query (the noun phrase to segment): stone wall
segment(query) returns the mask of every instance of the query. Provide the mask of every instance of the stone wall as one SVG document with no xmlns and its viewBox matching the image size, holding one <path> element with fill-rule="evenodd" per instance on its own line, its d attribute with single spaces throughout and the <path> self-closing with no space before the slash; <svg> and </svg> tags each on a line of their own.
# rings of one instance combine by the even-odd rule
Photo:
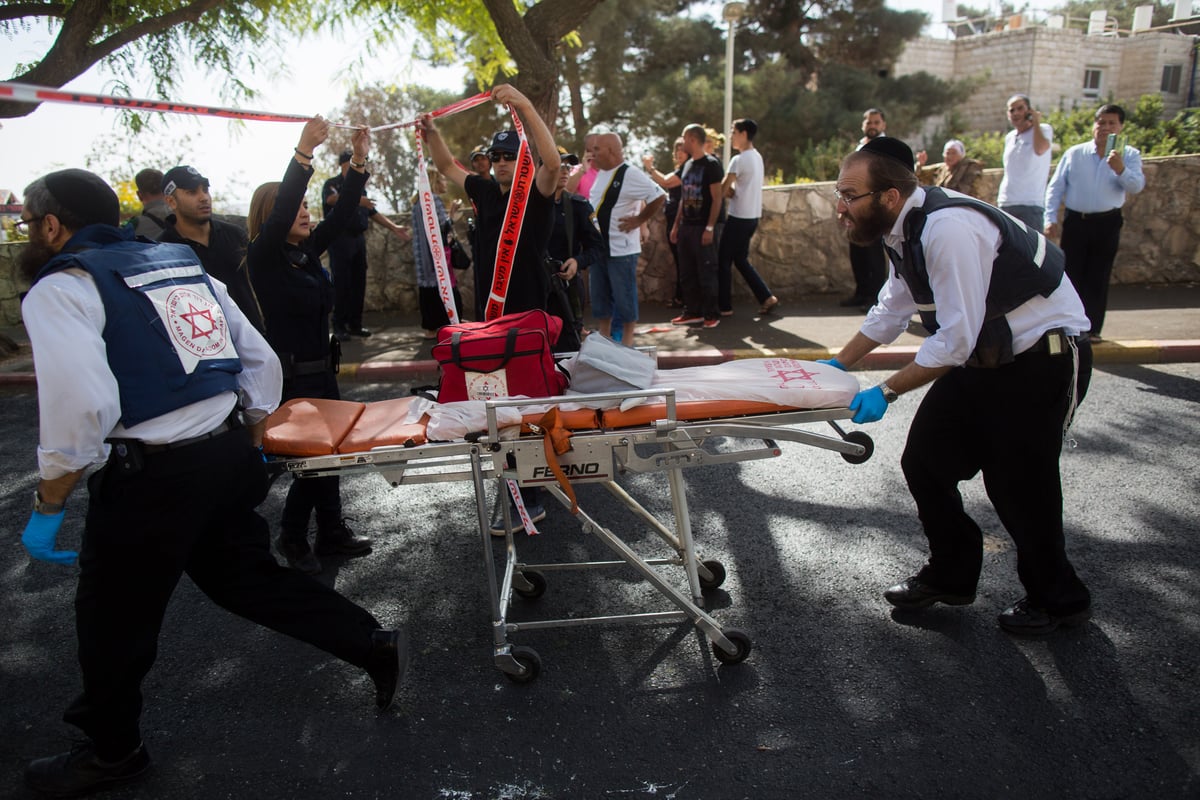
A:
<svg viewBox="0 0 1200 800">
<path fill-rule="evenodd" d="M 850 294 L 853 288 L 846 243 L 835 222 L 833 182 L 769 187 L 764 192 L 764 214 L 751 245 L 751 260 L 776 295 L 785 300 L 811 294 Z M 1200 154 L 1146 159 L 1147 190 L 1130 197 L 1125 207 L 1125 222 L 1113 278 L 1114 283 L 1200 283 L 1200 166 Z M 417 305 L 411 247 L 375 225 L 369 231 L 369 263 L 367 309 L 415 316 Z M 663 217 L 652 223 L 639 265 L 639 294 L 644 303 L 666 303 L 674 294 L 675 268 L 667 243 Z M 18 293 L 26 288 L 16 275 L 15 260 L 21 245 L 0 245 L 0 318 L 5 326 L 20 322 Z M 994 201 L 1002 170 L 985 170 L 980 191 L 985 199 Z M 754 299 L 739 276 L 733 282 L 735 301 L 750 304 Z M 459 273 L 466 309 L 472 308 L 470 273 Z M 466 230 L 459 230 L 460 239 L 466 241 Z"/>
</svg>

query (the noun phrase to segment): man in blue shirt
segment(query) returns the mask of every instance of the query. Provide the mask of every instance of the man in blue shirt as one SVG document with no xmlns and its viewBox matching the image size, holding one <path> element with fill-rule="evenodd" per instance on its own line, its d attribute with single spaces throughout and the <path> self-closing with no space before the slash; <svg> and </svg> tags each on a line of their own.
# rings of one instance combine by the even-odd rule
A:
<svg viewBox="0 0 1200 800">
<path fill-rule="evenodd" d="M 1046 193 L 1044 232 L 1048 237 L 1057 237 L 1059 233 L 1058 216 L 1060 203 L 1066 204 L 1060 243 L 1066 258 L 1065 270 L 1080 296 L 1091 324 L 1090 335 L 1092 341 L 1099 341 L 1106 312 L 1108 289 L 1123 222 L 1121 210 L 1128 193 L 1139 193 L 1145 184 L 1140 151 L 1119 143 L 1125 117 L 1124 109 L 1114 104 L 1104 104 L 1094 115 L 1093 140 L 1070 147 L 1062 156 Z M 1110 135 L 1116 139 L 1114 147 L 1109 144 Z"/>
</svg>

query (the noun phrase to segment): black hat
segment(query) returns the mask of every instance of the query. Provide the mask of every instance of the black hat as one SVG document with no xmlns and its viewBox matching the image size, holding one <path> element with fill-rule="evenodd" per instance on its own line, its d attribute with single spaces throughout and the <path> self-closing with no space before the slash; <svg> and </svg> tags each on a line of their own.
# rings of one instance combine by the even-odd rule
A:
<svg viewBox="0 0 1200 800">
<path fill-rule="evenodd" d="M 340 153 L 339 158 L 339 165 L 344 164 L 352 160 L 353 152 L 349 150 L 345 150 Z"/>
<path fill-rule="evenodd" d="M 915 173 L 913 152 L 909 146 L 899 139 L 885 136 L 879 136 L 868 141 L 860 147 L 860 151 L 872 152 L 901 162 Z"/>
<path fill-rule="evenodd" d="M 120 221 L 120 204 L 115 191 L 98 175 L 82 169 L 73 168 L 54 172 L 44 176 L 43 181 L 48 192 L 63 209 L 79 219 L 83 225 L 102 224 L 117 226 Z"/>
<path fill-rule="evenodd" d="M 182 165 L 174 167 L 166 172 L 163 178 L 162 191 L 164 195 L 171 195 L 176 189 L 180 188 L 191 191 L 197 189 L 202 185 L 207 188 L 210 182 L 191 166 Z"/>
<path fill-rule="evenodd" d="M 480 147 L 475 149 L 470 155 L 470 159 L 472 162 L 476 158 L 480 157 L 487 158 L 488 156 L 487 152 L 484 148 Z"/>
<path fill-rule="evenodd" d="M 519 138 L 514 130 L 505 130 L 496 133 L 493 138 L 489 152 L 497 152 L 518 153 L 520 144 Z"/>
<path fill-rule="evenodd" d="M 563 146 L 558 146 L 558 151 L 560 155 L 561 162 L 566 165 L 575 166 L 580 164 L 580 158 L 574 154 L 569 152 Z"/>
</svg>

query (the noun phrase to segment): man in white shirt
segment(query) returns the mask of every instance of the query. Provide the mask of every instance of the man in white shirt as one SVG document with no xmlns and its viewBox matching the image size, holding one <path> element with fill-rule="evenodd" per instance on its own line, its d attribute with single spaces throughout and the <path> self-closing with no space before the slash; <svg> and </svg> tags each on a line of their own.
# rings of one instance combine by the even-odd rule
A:
<svg viewBox="0 0 1200 800">
<path fill-rule="evenodd" d="M 1007 114 L 1013 129 L 1006 134 L 1003 155 L 1004 174 L 998 191 L 997 206 L 1035 230 L 1041 230 L 1043 223 L 1045 190 L 1050 168 L 1053 131 L 1050 125 L 1041 122 L 1042 113 L 1034 109 L 1026 95 L 1013 95 L 1007 102 Z"/>
<path fill-rule="evenodd" d="M 723 316 L 732 315 L 732 265 L 736 265 L 760 305 L 759 314 L 767 314 L 778 304 L 778 300 L 749 261 L 749 246 L 761 216 L 764 167 L 762 158 L 753 143 L 758 127 L 755 121 L 750 119 L 734 120 L 730 133 L 732 146 L 740 152 L 732 158 L 723 182 L 724 194 L 728 200 L 727 217 L 718 250 L 718 305 Z"/>
<path fill-rule="evenodd" d="M 594 159 L 598 172 L 591 188 L 590 201 L 596 212 L 597 224 L 606 243 L 605 256 L 589 270 L 589 291 L 593 314 L 599 320 L 601 333 L 611 337 L 613 317 L 619 319 L 622 325 L 620 341 L 629 348 L 634 346 L 634 329 L 638 319 L 637 264 L 640 255 L 641 227 L 660 211 L 666 199 L 666 193 L 645 173 L 624 162 L 621 137 L 615 133 L 602 133 L 596 139 Z"/>
<path fill-rule="evenodd" d="M 917 574 L 886 590 L 884 599 L 901 610 L 920 610 L 937 602 L 963 606 L 974 602 L 982 563 L 982 531 L 965 511 L 957 484 L 982 472 L 988 496 L 1017 547 L 1018 574 L 1027 594 L 998 615 L 1001 628 L 1016 635 L 1042 635 L 1090 618 L 1090 595 L 1065 553 L 1059 455 L 1068 424 L 1090 376 L 1091 353 L 1081 301 L 1063 271 L 1063 254 L 1039 233 L 987 204 L 951 190 L 918 187 L 911 150 L 899 140 L 879 137 L 845 159 L 836 185 L 838 220 L 850 241 L 869 242 L 881 237 L 895 267 L 859 332 L 829 363 L 845 370 L 880 345 L 896 340 L 917 312 L 929 334 L 912 362 L 876 386 L 859 393 L 850 405 L 857 423 L 876 421 L 900 395 L 932 383 L 915 414 L 901 463 L 931 550 L 929 560 Z"/>
<path fill-rule="evenodd" d="M 322 583 L 276 563 L 270 552 L 268 524 L 254 511 L 270 487 L 261 448 L 266 416 L 279 404 L 283 370 L 269 345 L 230 299 L 223 284 L 207 276 L 188 245 L 134 241 L 132 232 L 118 230 L 119 204 L 114 190 L 89 171 L 70 169 L 47 174 L 27 187 L 21 222 L 30 235 L 20 266 L 32 285 L 21 307 L 37 365 L 40 425 L 39 474 L 33 511 L 21 539 L 32 558 L 57 564 L 75 564 L 76 552 L 55 549 L 69 494 L 92 465 L 105 464 L 91 475 L 75 605 L 82 692 L 63 717 L 88 739 L 68 752 L 31 762 L 25 780 L 35 790 L 56 796 L 76 796 L 138 779 L 151 765 L 139 728 L 143 679 L 154 663 L 163 616 L 177 582 L 184 573 L 219 605 L 250 620 L 313 645 L 368 672 L 375 682 L 377 706 L 390 705 L 407 657 L 402 631 L 384 631 L 372 615 Z"/>
<path fill-rule="evenodd" d="M 1123 143 L 1121 135 L 1126 112 L 1117 104 L 1104 104 L 1095 114 L 1092 140 L 1071 147 L 1062 156 L 1046 193 L 1045 234 L 1055 238 L 1059 232 L 1058 217 L 1060 204 L 1065 204 L 1066 214 L 1062 226 L 1061 245 L 1066 257 L 1066 272 L 1080 295 L 1091 324 L 1090 334 L 1092 341 L 1099 341 L 1106 314 L 1109 283 L 1120 240 L 1123 218 L 1121 210 L 1127 194 L 1140 192 L 1145 186 L 1141 155 L 1138 150 Z M 1109 148 L 1108 139 L 1113 136 L 1113 147 Z"/>
</svg>

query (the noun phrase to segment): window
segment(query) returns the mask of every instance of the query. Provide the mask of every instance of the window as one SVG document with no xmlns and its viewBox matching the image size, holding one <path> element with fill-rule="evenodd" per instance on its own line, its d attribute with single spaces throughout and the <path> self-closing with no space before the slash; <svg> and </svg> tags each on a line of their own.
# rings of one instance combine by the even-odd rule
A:
<svg viewBox="0 0 1200 800">
<path fill-rule="evenodd" d="M 1102 78 L 1102 70 L 1093 68 L 1086 68 L 1084 72 L 1083 87 L 1083 97 L 1090 99 L 1095 99 L 1099 97 L 1100 93 Z"/>
<path fill-rule="evenodd" d="M 1162 79 L 1160 89 L 1162 93 L 1179 94 L 1182 72 L 1182 65 L 1167 65 L 1163 67 Z"/>
</svg>

